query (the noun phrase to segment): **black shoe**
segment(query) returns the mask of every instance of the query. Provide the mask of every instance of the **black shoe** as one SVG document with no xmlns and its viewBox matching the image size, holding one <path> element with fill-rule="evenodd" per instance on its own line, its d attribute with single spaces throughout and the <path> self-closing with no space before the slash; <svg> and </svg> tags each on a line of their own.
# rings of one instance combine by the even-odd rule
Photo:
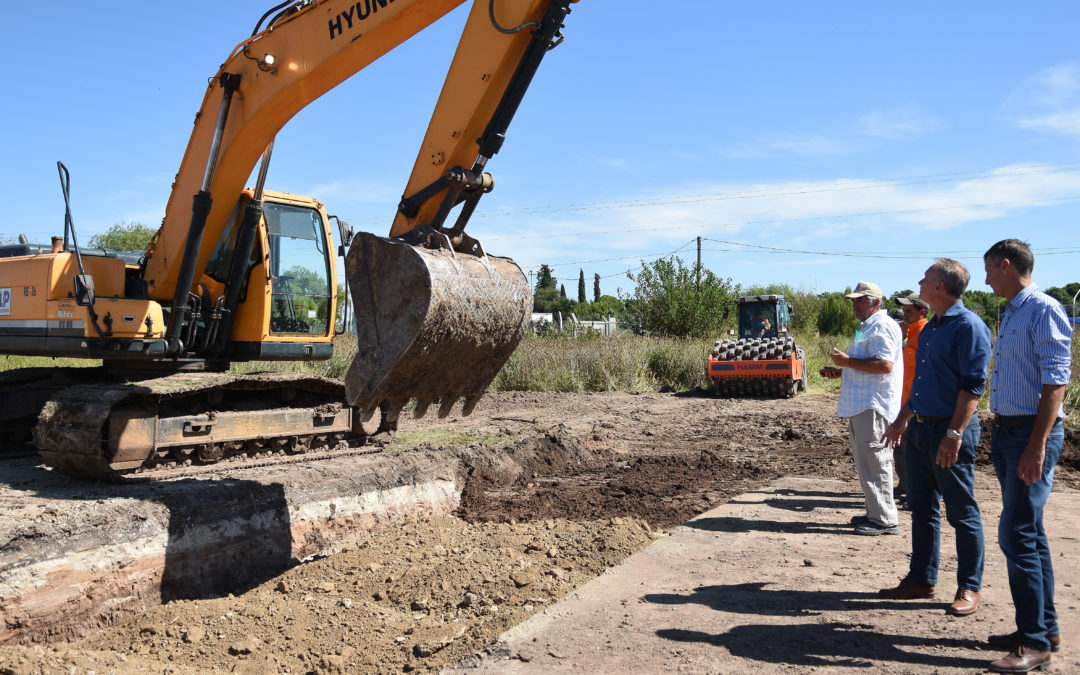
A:
<svg viewBox="0 0 1080 675">
<path fill-rule="evenodd" d="M 869 521 L 855 526 L 855 534 L 871 536 L 878 535 L 895 535 L 899 534 L 899 525 L 888 526 L 882 525 Z"/>
<path fill-rule="evenodd" d="M 853 516 L 850 520 L 851 525 L 857 525 L 866 524 L 872 522 L 868 516 L 864 514 Z"/>
</svg>

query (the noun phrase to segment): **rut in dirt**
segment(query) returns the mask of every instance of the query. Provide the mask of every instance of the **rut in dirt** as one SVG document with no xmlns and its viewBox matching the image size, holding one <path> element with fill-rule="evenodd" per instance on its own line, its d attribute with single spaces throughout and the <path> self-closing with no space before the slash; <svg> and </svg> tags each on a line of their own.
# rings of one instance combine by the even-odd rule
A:
<svg viewBox="0 0 1080 675">
<path fill-rule="evenodd" d="M 735 460 L 721 456 L 719 450 L 708 449 L 667 455 L 634 456 L 576 438 L 560 424 L 539 437 L 525 439 L 505 451 L 462 457 L 468 468 L 459 508 L 454 514 L 469 522 L 524 522 L 554 518 L 588 521 L 619 517 L 632 517 L 646 520 L 652 528 L 671 528 L 737 495 L 763 486 L 782 474 L 749 460 Z"/>
</svg>

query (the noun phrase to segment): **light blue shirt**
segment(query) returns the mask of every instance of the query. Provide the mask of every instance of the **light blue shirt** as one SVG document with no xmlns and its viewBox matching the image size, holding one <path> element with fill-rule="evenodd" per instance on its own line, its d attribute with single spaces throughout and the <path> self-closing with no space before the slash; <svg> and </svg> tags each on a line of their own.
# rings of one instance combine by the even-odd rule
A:
<svg viewBox="0 0 1080 675">
<path fill-rule="evenodd" d="M 1072 327 L 1061 303 L 1041 291 L 1032 283 L 1027 286 L 1009 302 L 1004 311 L 997 341 L 994 346 L 994 364 L 991 379 L 990 407 L 994 413 L 1009 416 L 1037 414 L 1043 385 L 1068 385 L 1070 377 Z M 1056 415 L 1064 418 L 1064 405 Z"/>
<path fill-rule="evenodd" d="M 838 416 L 842 418 L 852 417 L 867 410 L 876 410 L 889 421 L 896 418 L 900 410 L 903 385 L 903 374 L 902 335 L 898 323 L 890 318 L 885 311 L 878 310 L 862 323 L 856 340 L 848 347 L 847 352 L 850 357 L 858 359 L 879 359 L 892 362 L 893 366 L 889 374 L 870 374 L 850 368 L 843 368 L 841 391 L 838 404 Z"/>
</svg>

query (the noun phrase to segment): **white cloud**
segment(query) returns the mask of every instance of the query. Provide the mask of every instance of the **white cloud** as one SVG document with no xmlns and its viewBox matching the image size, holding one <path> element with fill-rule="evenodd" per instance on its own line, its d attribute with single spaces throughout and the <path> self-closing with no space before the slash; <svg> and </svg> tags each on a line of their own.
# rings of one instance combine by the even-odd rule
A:
<svg viewBox="0 0 1080 675">
<path fill-rule="evenodd" d="M 919 138 L 935 131 L 941 126 L 939 121 L 932 116 L 913 108 L 903 108 L 891 110 L 875 110 L 868 113 L 859 120 L 859 133 L 864 136 L 891 141 L 901 141 Z"/>
<path fill-rule="evenodd" d="M 1032 75 L 1018 85 L 1003 104 L 1005 111 L 1017 126 L 1024 128 L 1080 136 L 1080 63 L 1070 62 L 1053 66 Z"/>
<path fill-rule="evenodd" d="M 491 230 L 494 239 L 530 239 L 530 247 L 551 236 L 557 239 L 565 250 L 567 243 L 578 250 L 600 246 L 607 250 L 660 250 L 665 246 L 676 246 L 697 235 L 723 239 L 747 238 L 756 242 L 771 240 L 793 243 L 838 241 L 854 234 L 885 232 L 899 228 L 914 231 L 935 231 L 1002 218 L 1028 208 L 1080 200 L 1080 170 L 1066 170 L 1059 166 L 1030 164 L 1005 167 L 963 178 L 934 178 L 888 181 L 841 179 L 812 183 L 688 185 L 653 195 L 635 194 L 633 199 L 584 205 L 573 215 L 568 207 L 559 212 L 575 218 L 571 221 L 554 214 L 530 214 L 507 210 L 494 217 L 478 213 L 473 222 Z M 501 226 L 509 216 L 516 225 L 512 235 Z"/>
<path fill-rule="evenodd" d="M 1080 136 L 1080 108 L 1076 109 L 1034 118 L 1023 119 L 1018 122 L 1021 127 L 1026 128 L 1038 129 L 1067 134 Z"/>
<path fill-rule="evenodd" d="M 762 137 L 752 142 L 744 142 L 720 150 L 719 155 L 726 159 L 764 159 L 795 155 L 804 156 L 833 156 L 850 154 L 855 150 L 850 141 L 821 134 L 808 134 L 806 135 L 777 135 L 773 137 Z"/>
<path fill-rule="evenodd" d="M 838 156 L 855 154 L 881 142 L 902 142 L 916 139 L 934 132 L 941 127 L 939 120 L 913 106 L 900 108 L 871 110 L 852 122 L 844 129 L 829 133 L 791 134 L 780 134 L 760 137 L 752 142 L 743 142 L 719 151 L 722 157 L 730 159 L 760 159 L 795 155 L 802 156 Z"/>
</svg>

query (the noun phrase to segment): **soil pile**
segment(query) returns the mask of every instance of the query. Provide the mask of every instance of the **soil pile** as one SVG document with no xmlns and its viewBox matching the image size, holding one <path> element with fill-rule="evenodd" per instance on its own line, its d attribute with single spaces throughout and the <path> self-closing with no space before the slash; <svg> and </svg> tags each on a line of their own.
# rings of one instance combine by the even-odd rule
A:
<svg viewBox="0 0 1080 675">
<path fill-rule="evenodd" d="M 494 523 L 471 525 L 455 517 L 413 521 L 380 533 L 356 549 L 303 564 L 237 598 L 174 602 L 145 614 L 127 625 L 59 649 L 0 647 L 0 672 L 146 672 L 284 672 L 303 673 L 428 671 L 452 664 L 486 646 L 500 633 L 653 541 L 652 531 L 644 521 L 618 518 L 588 523 L 549 519 L 526 524 Z"/>
</svg>

